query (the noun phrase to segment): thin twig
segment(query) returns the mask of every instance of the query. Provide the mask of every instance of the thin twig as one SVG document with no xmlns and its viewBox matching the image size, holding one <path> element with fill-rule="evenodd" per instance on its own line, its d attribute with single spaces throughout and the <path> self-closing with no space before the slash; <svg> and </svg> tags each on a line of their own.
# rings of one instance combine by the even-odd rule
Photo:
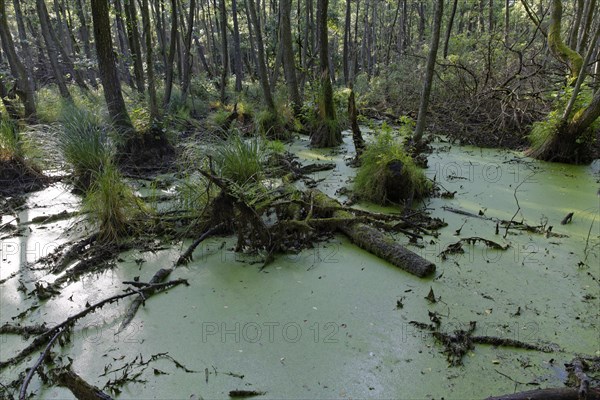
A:
<svg viewBox="0 0 600 400">
<path fill-rule="evenodd" d="M 507 237 L 509 229 L 513 222 L 515 218 L 521 209 L 517 196 L 517 192 L 521 185 L 526 182 L 529 178 L 535 174 L 535 172 L 533 172 L 527 176 L 523 181 L 519 183 L 515 189 L 513 195 L 518 207 L 515 213 L 507 225 L 504 236 L 503 235 L 504 240 Z"/>
</svg>

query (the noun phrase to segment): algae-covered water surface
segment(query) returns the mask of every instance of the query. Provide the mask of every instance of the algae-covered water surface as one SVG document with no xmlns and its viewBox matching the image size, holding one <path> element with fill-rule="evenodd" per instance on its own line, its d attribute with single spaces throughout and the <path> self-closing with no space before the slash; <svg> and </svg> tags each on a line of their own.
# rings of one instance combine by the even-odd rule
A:
<svg viewBox="0 0 600 400">
<path fill-rule="evenodd" d="M 360 249 L 340 235 L 294 255 L 279 255 L 266 269 L 234 251 L 235 238 L 213 237 L 203 242 L 188 265 L 176 268 L 171 277 L 187 279 L 189 286 L 179 286 L 148 299 L 125 331 L 117 329 L 131 300 L 124 299 L 78 321 L 68 341 L 52 350 L 90 383 L 102 388 L 109 380 L 129 379 L 115 398 L 143 399 L 227 398 L 231 390 L 259 391 L 263 398 L 478 398 L 532 388 L 561 386 L 564 379 L 563 364 L 579 354 L 600 356 L 599 333 L 600 225 L 598 187 L 600 164 L 573 166 L 532 161 L 515 152 L 451 146 L 439 142 L 428 159 L 427 176 L 438 183 L 443 191 L 455 195 L 432 198 L 419 205 L 448 224 L 437 236 L 426 236 L 415 245 L 401 234 L 394 238 L 438 266 L 435 275 L 421 280 Z M 128 280 L 148 281 L 159 268 L 170 267 L 189 243 L 175 243 L 148 251 L 133 250 L 120 254 L 114 267 L 69 284 L 46 302 L 29 295 L 38 281 L 51 282 L 57 277 L 36 266 L 35 261 L 81 233 L 74 219 L 44 224 L 31 222 L 34 217 L 79 209 L 78 199 L 61 183 L 29 196 L 16 220 L 5 215 L 1 222 L 19 230 L 1 233 L 1 323 L 56 324 L 97 301 L 122 292 Z M 442 333 L 467 328 L 471 320 L 477 322 L 476 334 L 546 345 L 552 352 L 477 344 L 464 357 L 462 366 L 449 366 L 442 344 L 414 321 L 429 325 L 435 317 Z M 334 152 L 310 149 L 302 139 L 288 147 L 304 162 L 327 161 L 338 165 L 333 171 L 315 173 L 320 189 L 333 197 L 356 172 L 343 159 L 352 155 L 351 137 L 345 133 L 342 149 Z M 71 391 L 58 387 L 48 387 L 36 376 L 28 388 L 39 398 L 72 398 Z M 6 360 L 29 344 L 14 335 L 0 336 L 0 360 Z M 2 370 L 3 385 L 15 379 L 36 361 L 38 351 L 25 362 Z M 476 237 L 494 241 L 506 249 L 491 249 L 478 241 L 463 241 L 462 252 L 448 253 L 444 250 L 463 239 Z M 362 208 L 391 213 L 399 210 L 358 204 Z M 544 227 L 544 234 L 517 228 L 523 225 Z M 574 214 L 569 224 L 560 223 L 570 211 Z M 497 221 L 514 221 L 508 229 Z"/>
</svg>

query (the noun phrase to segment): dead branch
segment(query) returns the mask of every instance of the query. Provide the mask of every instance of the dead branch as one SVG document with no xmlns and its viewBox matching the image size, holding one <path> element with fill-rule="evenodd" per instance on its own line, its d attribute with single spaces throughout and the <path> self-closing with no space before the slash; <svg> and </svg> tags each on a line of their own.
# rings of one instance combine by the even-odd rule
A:
<svg viewBox="0 0 600 400">
<path fill-rule="evenodd" d="M 113 296 L 98 302 L 71 316 L 61 323 L 47 330 L 43 333 L 39 335 L 24 349 L 16 355 L 5 361 L 0 361 L 0 371 L 8 366 L 13 365 L 21 361 L 49 341 L 54 335 L 58 331 L 71 326 L 78 320 L 108 304 L 116 302 L 121 299 L 137 294 L 140 292 L 163 290 L 182 284 L 187 284 L 186 280 L 180 279 L 160 284 L 147 288 L 143 288 L 138 291 L 132 291 Z"/>
<path fill-rule="evenodd" d="M 46 347 L 39 357 L 34 365 L 29 371 L 24 380 L 21 387 L 19 395 L 19 400 L 25 400 L 27 395 L 27 388 L 37 369 L 41 364 L 48 354 L 50 350 L 54 343 L 58 338 L 64 331 L 64 329 L 58 329 L 54 335 L 48 343 Z"/>
</svg>

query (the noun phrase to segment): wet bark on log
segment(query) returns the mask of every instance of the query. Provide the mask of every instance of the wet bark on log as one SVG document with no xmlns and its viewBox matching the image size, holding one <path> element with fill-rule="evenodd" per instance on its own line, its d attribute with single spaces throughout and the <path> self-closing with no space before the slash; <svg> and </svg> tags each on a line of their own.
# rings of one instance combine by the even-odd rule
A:
<svg viewBox="0 0 600 400">
<path fill-rule="evenodd" d="M 517 393 L 495 397 L 489 397 L 485 400 L 579 400 L 578 388 L 550 388 L 548 389 L 539 389 Z M 594 389 L 587 394 L 587 400 L 600 400 L 600 390 Z"/>
<path fill-rule="evenodd" d="M 112 400 L 111 397 L 98 388 L 88 383 L 70 369 L 60 372 L 57 377 L 59 385 L 68 388 L 77 399 L 82 400 Z"/>
<path fill-rule="evenodd" d="M 353 243 L 365 250 L 377 256 L 402 269 L 419 277 L 425 277 L 435 273 L 435 264 L 425 259 L 391 239 L 375 228 L 363 223 L 349 223 L 338 226 L 338 230 L 351 239 Z M 340 207 L 340 203 L 317 190 L 313 190 L 312 194 L 315 204 L 321 208 L 335 208 Z M 352 218 L 354 217 L 350 212 L 344 211 L 336 211 L 332 214 L 334 218 Z"/>
</svg>

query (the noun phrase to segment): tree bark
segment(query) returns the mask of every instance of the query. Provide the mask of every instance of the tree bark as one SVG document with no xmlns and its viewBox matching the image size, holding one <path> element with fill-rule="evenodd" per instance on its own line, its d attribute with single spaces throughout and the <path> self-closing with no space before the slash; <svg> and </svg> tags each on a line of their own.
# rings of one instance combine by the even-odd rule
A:
<svg viewBox="0 0 600 400">
<path fill-rule="evenodd" d="M 151 25 L 148 0 L 142 0 L 141 10 L 143 27 L 143 34 L 146 47 L 146 63 L 148 82 L 147 82 L 149 98 L 149 107 L 150 115 L 153 125 L 159 118 L 159 112 L 157 99 L 155 75 L 154 70 L 153 49 Z"/>
<path fill-rule="evenodd" d="M 166 76 L 165 91 L 163 101 L 163 106 L 166 110 L 171 98 L 174 75 L 174 64 L 178 34 L 178 25 L 177 4 L 176 0 L 171 0 L 171 28 L 169 50 L 165 67 L 166 71 Z"/>
<path fill-rule="evenodd" d="M 436 268 L 434 264 L 396 242 L 373 227 L 362 223 L 357 222 L 355 223 L 343 223 L 338 226 L 338 230 L 348 237 L 358 246 L 395 266 L 419 277 L 426 277 L 431 275 L 435 272 Z M 313 190 L 312 195 L 316 206 L 322 208 L 340 208 L 340 203 L 317 190 Z M 352 214 L 346 211 L 333 211 L 333 218 L 346 220 L 354 218 Z"/>
<path fill-rule="evenodd" d="M 336 120 L 333 95 L 333 89 L 329 72 L 328 41 L 328 0 L 318 0 L 317 7 L 319 47 L 320 73 L 320 82 L 319 117 L 318 126 L 311 136 L 311 145 L 318 147 L 332 147 L 337 146 L 342 143 L 342 139 L 341 130 Z"/>
<path fill-rule="evenodd" d="M 194 24 L 194 20 L 196 4 L 196 0 L 190 0 L 189 8 L 189 14 L 187 24 L 187 31 L 184 40 L 183 62 L 182 77 L 182 97 L 184 101 L 188 97 L 191 80 L 192 58 L 191 47 L 192 49 L 192 37 Z"/>
<path fill-rule="evenodd" d="M 144 73 L 142 59 L 142 55 L 139 32 L 137 14 L 135 4 L 135 0 L 124 0 L 124 8 L 129 44 L 134 65 L 134 76 L 136 84 L 136 87 L 139 93 L 145 93 Z"/>
<path fill-rule="evenodd" d="M 8 59 L 12 75 L 17 79 L 17 94 L 24 105 L 25 111 L 25 118 L 32 122 L 36 121 L 36 110 L 34 92 L 34 87 L 30 76 L 17 54 L 8 23 L 5 0 L 0 0 L 0 37 L 3 49 Z"/>
<path fill-rule="evenodd" d="M 296 66 L 294 58 L 294 54 L 292 41 L 291 22 L 290 16 L 291 12 L 291 0 L 280 0 L 280 6 L 281 20 L 280 24 L 281 34 L 281 41 L 284 71 L 286 77 L 286 81 L 289 92 L 290 98 L 295 116 L 299 116 L 301 112 L 302 102 L 298 88 L 298 85 L 296 73 Z"/>
<path fill-rule="evenodd" d="M 257 46 L 256 50 L 258 57 L 258 71 L 265 102 L 270 112 L 274 114 L 275 112 L 275 106 L 271 91 L 266 65 L 263 40 L 260 21 L 258 17 L 254 0 L 247 0 L 248 11 L 254 28 L 255 38 Z"/>
<path fill-rule="evenodd" d="M 55 81 L 59 89 L 60 95 L 65 99 L 71 101 L 72 99 L 71 95 L 67 87 L 58 58 L 58 50 L 56 44 L 52 38 L 50 32 L 50 21 L 46 5 L 44 0 L 36 0 L 36 8 L 38 15 L 43 38 L 46 45 L 46 49 Z"/>
<path fill-rule="evenodd" d="M 580 38 L 578 42 L 577 48 L 577 52 L 579 53 L 583 52 L 587 43 L 589 35 L 592 25 L 594 15 L 596 11 L 596 0 L 587 0 L 586 6 L 585 23 L 580 33 Z"/>
<path fill-rule="evenodd" d="M 25 65 L 29 76 L 32 76 L 33 60 L 30 46 L 25 27 L 21 5 L 21 0 L 13 0 L 13 5 L 15 12 L 15 16 L 17 24 L 20 45 L 23 52 Z M 31 82 L 34 84 L 35 88 L 35 82 Z"/>
<path fill-rule="evenodd" d="M 458 2 L 458 0 L 454 0 L 448 23 L 448 25 L 446 31 L 444 44 L 443 51 L 443 58 L 446 59 L 448 54 L 449 42 L 453 26 L 453 24 L 456 13 Z"/>
<path fill-rule="evenodd" d="M 220 27 L 221 41 L 221 71 L 220 94 L 220 100 L 222 104 L 226 104 L 226 90 L 228 78 L 229 62 L 228 50 L 227 31 L 227 13 L 226 9 L 225 0 L 219 0 Z"/>
<path fill-rule="evenodd" d="M 242 89 L 243 76 L 242 55 L 240 41 L 240 35 L 238 19 L 237 4 L 237 0 L 232 0 L 232 7 L 233 29 L 234 56 L 234 72 L 236 76 L 235 90 L 240 93 Z"/>
<path fill-rule="evenodd" d="M 432 37 L 427 63 L 425 80 L 422 91 L 417 122 L 413 139 L 416 149 L 420 147 L 426 123 L 426 118 L 432 86 L 433 78 L 439 43 L 441 23 L 443 12 L 443 0 L 436 0 L 436 4 Z"/>
<path fill-rule="evenodd" d="M 552 0 L 550 20 L 550 24 L 548 32 L 548 45 L 553 54 L 560 60 L 567 64 L 571 73 L 571 78 L 574 83 L 576 80 L 583 62 L 582 57 L 575 51 L 562 42 L 561 35 L 562 11 L 562 4 L 561 0 Z"/>
<path fill-rule="evenodd" d="M 130 135 L 134 130 L 123 99 L 120 82 L 118 77 L 112 43 L 108 5 L 108 0 L 91 0 L 93 28 L 97 55 L 101 81 L 104 89 L 104 95 L 107 105 L 109 114 L 115 126 L 120 133 L 126 136 Z"/>
<path fill-rule="evenodd" d="M 578 389 L 574 388 L 550 388 L 546 389 L 539 389 L 495 397 L 489 397 L 485 400 L 580 400 Z M 597 389 L 590 389 L 590 391 L 587 395 L 587 400 L 600 400 L 600 391 Z"/>
</svg>

